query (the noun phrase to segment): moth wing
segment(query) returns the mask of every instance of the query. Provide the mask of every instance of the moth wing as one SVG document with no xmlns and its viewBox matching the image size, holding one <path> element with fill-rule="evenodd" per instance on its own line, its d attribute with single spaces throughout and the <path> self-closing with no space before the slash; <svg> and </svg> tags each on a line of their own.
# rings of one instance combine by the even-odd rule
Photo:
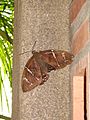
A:
<svg viewBox="0 0 90 120">
<path fill-rule="evenodd" d="M 32 90 L 34 88 L 42 83 L 42 78 L 41 74 L 40 67 L 33 56 L 28 60 L 28 61 L 25 66 L 24 69 L 22 77 L 22 88 L 24 92 Z"/>
<path fill-rule="evenodd" d="M 57 66 L 56 61 L 53 55 L 51 50 L 47 50 L 43 51 L 40 51 L 41 57 L 41 58 L 46 64 L 48 71 L 49 72 L 53 70 L 57 70 L 56 69 Z"/>
<path fill-rule="evenodd" d="M 54 50 L 47 50 L 43 51 L 40 51 L 41 56 L 44 62 L 47 63 L 48 70 L 50 73 L 50 71 L 63 68 L 72 62 L 71 57 L 72 59 L 72 54 L 68 53 L 67 51 L 59 50 L 60 51 Z"/>
</svg>

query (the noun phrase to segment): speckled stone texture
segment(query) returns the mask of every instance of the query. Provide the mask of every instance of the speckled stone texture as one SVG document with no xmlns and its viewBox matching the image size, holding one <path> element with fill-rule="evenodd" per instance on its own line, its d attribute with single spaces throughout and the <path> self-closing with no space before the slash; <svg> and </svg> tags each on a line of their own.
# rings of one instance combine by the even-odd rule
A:
<svg viewBox="0 0 90 120">
<path fill-rule="evenodd" d="M 71 119 L 70 115 L 71 109 L 71 96 L 70 85 L 71 83 L 69 75 L 69 67 L 64 68 L 64 69 L 51 72 L 50 75 L 49 79 L 44 85 L 36 87 L 36 88 L 29 92 L 23 93 L 21 87 L 21 78 L 24 66 L 29 58 L 30 58 L 32 54 L 31 53 L 32 47 L 35 41 L 37 41 L 35 48 L 35 50 L 39 51 L 40 50 L 53 49 L 70 50 L 69 41 L 69 8 L 70 0 L 15 0 L 15 28 L 14 33 L 15 37 L 14 42 L 14 57 L 13 78 L 13 112 L 12 119 L 15 120 L 69 120 Z M 25 54 L 26 51 L 30 51 L 26 53 Z"/>
</svg>

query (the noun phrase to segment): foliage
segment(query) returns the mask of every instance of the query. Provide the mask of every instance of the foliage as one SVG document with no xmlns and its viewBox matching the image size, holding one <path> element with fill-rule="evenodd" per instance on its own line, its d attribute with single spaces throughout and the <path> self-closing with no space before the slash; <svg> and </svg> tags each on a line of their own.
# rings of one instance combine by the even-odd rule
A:
<svg viewBox="0 0 90 120">
<path fill-rule="evenodd" d="M 2 107 L 2 112 L 4 108 L 4 101 L 3 99 L 5 98 L 8 110 L 9 113 L 10 109 L 10 105 L 8 93 L 7 93 L 8 91 L 11 92 L 12 84 L 12 59 L 13 43 L 13 25 L 14 9 L 14 1 L 12 0 L 4 0 L 0 1 L 0 106 L 1 104 L 0 108 L 1 106 L 0 110 Z M 7 88 L 8 86 L 8 90 Z"/>
</svg>

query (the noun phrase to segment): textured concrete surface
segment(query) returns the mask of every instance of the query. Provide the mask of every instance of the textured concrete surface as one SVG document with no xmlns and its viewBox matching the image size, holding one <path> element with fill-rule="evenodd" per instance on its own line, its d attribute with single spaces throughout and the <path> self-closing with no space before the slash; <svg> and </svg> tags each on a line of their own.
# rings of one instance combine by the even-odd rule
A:
<svg viewBox="0 0 90 120">
<path fill-rule="evenodd" d="M 71 119 L 70 115 L 71 111 L 71 100 L 70 102 L 71 97 L 70 86 L 69 67 L 64 68 L 64 69 L 51 72 L 50 75 L 49 79 L 44 85 L 36 87 L 36 88 L 29 92 L 25 93 L 22 92 L 21 85 L 21 78 L 23 70 L 23 68 L 27 61 L 31 56 L 31 52 L 32 47 L 35 41 L 37 41 L 35 48 L 35 50 L 40 51 L 38 50 L 55 49 L 59 49 L 70 50 L 69 37 L 69 8 L 70 0 L 19 0 L 21 1 L 15 0 L 15 6 L 16 4 L 15 11 L 15 30 L 14 51 L 14 55 L 13 86 L 13 114 L 12 119 L 15 120 L 69 120 Z M 23 52 L 29 51 L 31 51 L 29 52 L 25 53 Z"/>
</svg>

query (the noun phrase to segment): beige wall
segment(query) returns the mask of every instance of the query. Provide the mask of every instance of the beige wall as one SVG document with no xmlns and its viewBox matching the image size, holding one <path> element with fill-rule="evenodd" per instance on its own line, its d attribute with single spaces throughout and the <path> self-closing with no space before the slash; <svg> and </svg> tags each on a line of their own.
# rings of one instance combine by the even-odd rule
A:
<svg viewBox="0 0 90 120">
<path fill-rule="evenodd" d="M 14 44 L 14 50 L 13 71 L 13 112 L 12 119 L 15 120 L 70 120 L 71 112 L 71 97 L 70 84 L 71 84 L 69 76 L 69 67 L 64 68 L 64 69 L 51 72 L 50 75 L 49 79 L 44 85 L 36 87 L 36 88 L 29 92 L 25 93 L 22 92 L 21 85 L 21 78 L 24 66 L 29 58 L 32 56 L 31 51 L 33 45 L 36 40 L 38 42 L 37 43 L 35 47 L 35 50 L 40 51 L 38 50 L 55 49 L 59 49 L 70 50 L 69 37 L 69 8 L 70 0 L 15 0 L 15 15 Z M 29 51 L 30 49 L 30 52 L 25 53 L 24 52 Z M 22 53 L 24 53 L 25 54 L 19 55 Z"/>
</svg>

